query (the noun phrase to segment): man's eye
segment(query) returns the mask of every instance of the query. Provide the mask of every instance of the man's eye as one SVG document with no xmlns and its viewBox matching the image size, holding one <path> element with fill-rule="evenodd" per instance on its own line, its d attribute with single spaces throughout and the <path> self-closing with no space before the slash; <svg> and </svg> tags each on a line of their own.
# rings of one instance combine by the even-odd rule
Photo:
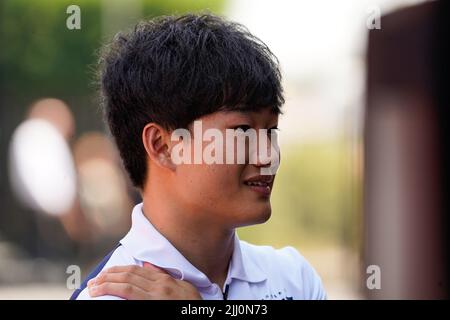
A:
<svg viewBox="0 0 450 320">
<path fill-rule="evenodd" d="M 251 128 L 249 125 L 240 125 L 233 128 L 235 130 L 240 129 L 245 132 Z"/>
<path fill-rule="evenodd" d="M 273 132 L 275 134 L 279 134 L 277 133 L 281 130 L 276 126 L 273 127 L 268 130 L 268 135 L 269 135 Z"/>
</svg>

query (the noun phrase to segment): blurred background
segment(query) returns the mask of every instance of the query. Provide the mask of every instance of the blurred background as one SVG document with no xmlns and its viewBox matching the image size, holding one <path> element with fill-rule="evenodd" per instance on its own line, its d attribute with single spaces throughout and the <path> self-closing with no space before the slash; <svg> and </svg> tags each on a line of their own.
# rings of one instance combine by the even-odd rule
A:
<svg viewBox="0 0 450 320">
<path fill-rule="evenodd" d="M 130 28 L 139 20 L 161 15 L 209 10 L 244 24 L 254 34 L 265 42 L 280 60 L 287 101 L 279 124 L 282 159 L 272 196 L 273 214 L 268 223 L 239 230 L 241 239 L 277 247 L 293 244 L 312 264 L 321 276 L 330 299 L 351 299 L 448 298 L 448 170 L 446 166 L 449 133 L 444 124 L 448 118 L 448 63 L 445 49 L 448 12 L 441 2 L 412 0 L 314 0 L 297 1 L 281 0 L 93 0 L 59 1 L 1 0 L 0 9 L 0 299 L 68 299 L 73 290 L 67 287 L 68 265 L 79 265 L 83 278 L 129 229 L 131 209 L 140 199 L 121 167 L 120 159 L 103 123 L 94 81 L 98 49 L 118 31 Z M 80 8 L 80 29 L 68 29 L 66 21 L 75 11 L 66 11 L 71 4 Z"/>
</svg>

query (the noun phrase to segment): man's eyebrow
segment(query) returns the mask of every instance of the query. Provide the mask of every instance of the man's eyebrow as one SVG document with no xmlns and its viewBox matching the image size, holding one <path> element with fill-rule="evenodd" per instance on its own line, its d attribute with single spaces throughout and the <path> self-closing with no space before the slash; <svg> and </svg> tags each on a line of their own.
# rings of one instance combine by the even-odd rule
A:
<svg viewBox="0 0 450 320">
<path fill-rule="evenodd" d="M 251 117 L 250 113 L 248 111 L 232 110 L 227 110 L 225 113 L 225 114 L 230 116 L 231 120 L 232 119 L 236 118 L 236 121 L 243 118 L 248 119 L 252 118 Z"/>
</svg>

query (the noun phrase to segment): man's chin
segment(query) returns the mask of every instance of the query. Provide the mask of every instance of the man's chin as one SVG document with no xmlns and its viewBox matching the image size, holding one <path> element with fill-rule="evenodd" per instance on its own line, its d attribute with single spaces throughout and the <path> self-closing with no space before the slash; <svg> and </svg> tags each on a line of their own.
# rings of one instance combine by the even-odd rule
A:
<svg viewBox="0 0 450 320">
<path fill-rule="evenodd" d="M 271 209 L 270 205 L 266 208 L 254 213 L 253 215 L 249 215 L 247 214 L 248 219 L 240 224 L 240 227 L 255 225 L 264 223 L 270 219 L 272 210 Z"/>
</svg>

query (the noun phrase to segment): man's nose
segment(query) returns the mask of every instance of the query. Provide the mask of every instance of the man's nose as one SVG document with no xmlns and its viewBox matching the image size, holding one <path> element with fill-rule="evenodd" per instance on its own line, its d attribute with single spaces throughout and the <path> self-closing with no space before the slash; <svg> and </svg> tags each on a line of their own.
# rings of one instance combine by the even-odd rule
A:
<svg viewBox="0 0 450 320">
<path fill-rule="evenodd" d="M 267 135 L 262 138 L 258 137 L 257 142 L 258 146 L 251 150 L 251 161 L 250 163 L 258 167 L 267 167 L 276 161 L 280 162 L 279 161 L 279 152 L 278 145 L 272 143 L 271 139 Z"/>
</svg>

